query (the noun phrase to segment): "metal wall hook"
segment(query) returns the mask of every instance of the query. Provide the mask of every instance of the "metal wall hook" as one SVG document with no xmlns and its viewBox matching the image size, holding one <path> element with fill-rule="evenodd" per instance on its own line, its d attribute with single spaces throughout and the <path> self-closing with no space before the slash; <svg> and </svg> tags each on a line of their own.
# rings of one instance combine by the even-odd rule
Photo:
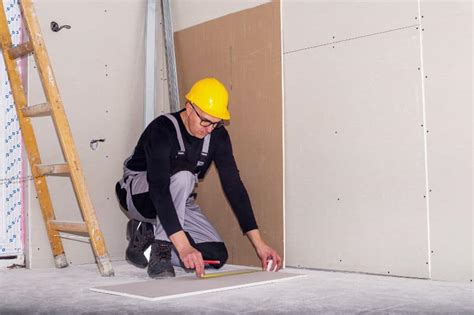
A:
<svg viewBox="0 0 474 315">
<path fill-rule="evenodd" d="M 99 142 L 105 142 L 105 139 L 94 139 L 90 141 L 90 147 L 92 150 L 96 150 L 98 146 Z"/>
<path fill-rule="evenodd" d="M 62 29 L 65 28 L 67 29 L 71 29 L 71 26 L 69 25 L 65 25 L 59 26 L 57 22 L 53 21 L 51 23 L 51 30 L 54 32 L 58 32 Z"/>
</svg>

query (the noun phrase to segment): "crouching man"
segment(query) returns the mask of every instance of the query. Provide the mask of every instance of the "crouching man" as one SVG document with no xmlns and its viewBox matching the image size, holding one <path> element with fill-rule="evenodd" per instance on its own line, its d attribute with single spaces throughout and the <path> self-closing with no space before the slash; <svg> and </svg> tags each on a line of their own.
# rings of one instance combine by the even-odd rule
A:
<svg viewBox="0 0 474 315">
<path fill-rule="evenodd" d="M 229 135 L 223 124 L 231 118 L 228 109 L 228 92 L 222 83 L 213 78 L 206 78 L 196 82 L 186 96 L 185 108 L 175 113 L 160 116 L 150 123 L 140 137 L 133 153 L 124 163 L 124 173 L 122 178 L 116 185 L 116 191 L 121 207 L 130 220 L 127 225 L 127 235 L 129 242 L 126 252 L 126 260 L 137 267 L 147 268 L 148 275 L 152 278 L 175 277 L 174 265 L 194 269 L 198 277 L 204 276 L 205 260 L 216 260 L 220 262 L 213 267 L 219 268 L 226 262 L 228 255 L 225 245 L 218 233 L 196 203 L 193 191 L 198 179 L 203 179 L 204 175 L 212 162 L 216 165 L 224 191 L 238 220 L 241 230 L 248 237 L 265 269 L 268 261 L 272 260 L 277 270 L 281 268 L 281 259 L 277 252 L 266 244 L 260 235 L 247 192 L 241 180 L 233 154 Z M 149 263 L 144 256 L 144 252 L 151 244 L 151 251 Z"/>
</svg>

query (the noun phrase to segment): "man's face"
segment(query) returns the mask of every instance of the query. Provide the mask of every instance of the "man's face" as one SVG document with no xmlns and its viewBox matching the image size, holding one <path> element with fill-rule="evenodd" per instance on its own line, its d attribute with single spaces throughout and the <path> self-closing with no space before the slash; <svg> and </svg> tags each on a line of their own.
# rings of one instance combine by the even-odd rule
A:
<svg viewBox="0 0 474 315">
<path fill-rule="evenodd" d="M 194 105 L 187 101 L 186 106 L 186 110 L 188 118 L 188 127 L 191 134 L 193 136 L 201 139 L 212 132 L 212 131 L 222 123 L 222 120 L 220 119 L 205 113 L 198 107 Z"/>
</svg>

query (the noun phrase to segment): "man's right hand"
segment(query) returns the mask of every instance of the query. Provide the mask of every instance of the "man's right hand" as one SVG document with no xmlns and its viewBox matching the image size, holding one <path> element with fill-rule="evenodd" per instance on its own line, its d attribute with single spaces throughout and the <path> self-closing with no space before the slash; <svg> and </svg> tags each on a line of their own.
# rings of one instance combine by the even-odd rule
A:
<svg viewBox="0 0 474 315">
<path fill-rule="evenodd" d="M 169 236 L 170 239 L 178 252 L 180 258 L 186 268 L 191 269 L 195 269 L 196 276 L 199 278 L 204 275 L 204 263 L 202 255 L 198 250 L 191 246 L 184 232 L 180 231 Z"/>
<path fill-rule="evenodd" d="M 200 252 L 190 245 L 189 246 L 185 248 L 181 251 L 179 251 L 179 255 L 181 260 L 186 268 L 191 269 L 195 269 L 196 276 L 201 278 L 204 274 L 204 264 L 203 260 L 202 255 Z"/>
</svg>

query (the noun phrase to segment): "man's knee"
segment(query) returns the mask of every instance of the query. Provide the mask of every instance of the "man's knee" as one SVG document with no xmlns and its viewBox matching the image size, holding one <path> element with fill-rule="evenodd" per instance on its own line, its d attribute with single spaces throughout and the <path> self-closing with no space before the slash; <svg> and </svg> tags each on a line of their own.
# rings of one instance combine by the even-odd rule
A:
<svg viewBox="0 0 474 315">
<path fill-rule="evenodd" d="M 228 259 L 228 253 L 225 244 L 222 242 L 203 242 L 205 243 L 200 243 L 193 245 L 203 254 L 203 259 L 208 260 L 219 260 L 220 263 L 217 265 L 211 265 L 215 268 L 218 269 L 222 267 L 226 263 Z"/>
</svg>

